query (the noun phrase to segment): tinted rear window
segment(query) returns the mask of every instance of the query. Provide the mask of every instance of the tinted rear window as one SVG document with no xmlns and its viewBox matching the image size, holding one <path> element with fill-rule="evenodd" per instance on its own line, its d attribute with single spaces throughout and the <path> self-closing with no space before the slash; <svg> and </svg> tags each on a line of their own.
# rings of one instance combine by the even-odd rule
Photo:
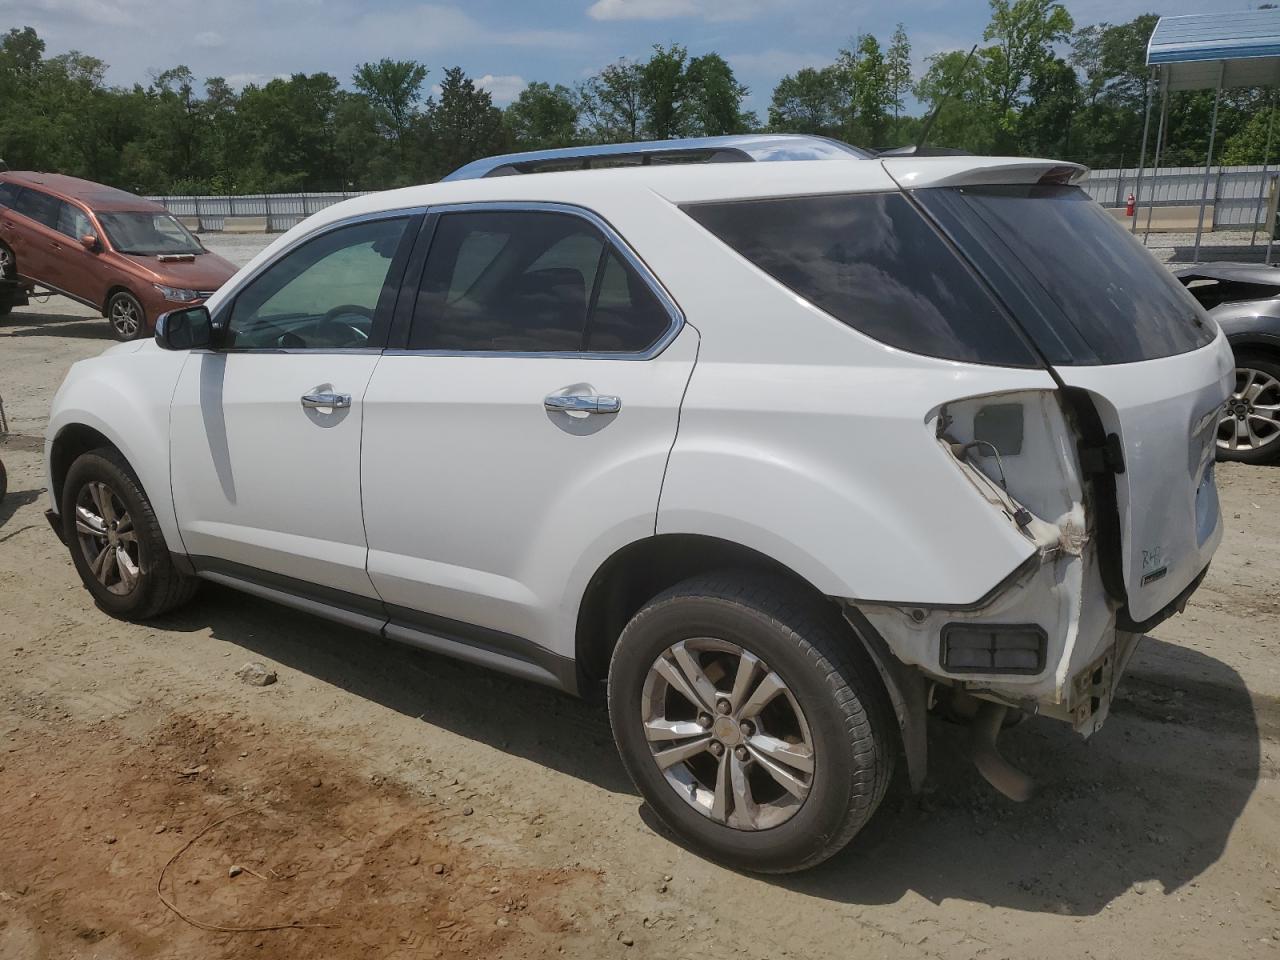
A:
<svg viewBox="0 0 1280 960">
<path fill-rule="evenodd" d="M 908 351 L 953 360 L 1012 366 L 1040 366 L 1034 351 L 974 273 L 905 196 L 895 193 L 788 198 L 691 205 L 684 210 L 712 233 L 771 276 L 840 321 L 877 340 Z"/>
<path fill-rule="evenodd" d="M 1025 322 L 1029 333 L 1053 363 L 1106 364 L 1137 362 L 1186 352 L 1208 345 L 1217 333 L 1189 292 L 1125 228 L 1077 187 L 1054 185 L 1022 185 L 957 188 L 935 192 L 952 194 L 987 227 L 988 247 L 997 260 L 1014 260 L 1018 267 L 1003 281 L 992 276 L 993 283 L 1012 282 L 1038 287 L 1042 317 Z M 933 209 L 929 189 L 918 194 L 927 208 Z"/>
</svg>

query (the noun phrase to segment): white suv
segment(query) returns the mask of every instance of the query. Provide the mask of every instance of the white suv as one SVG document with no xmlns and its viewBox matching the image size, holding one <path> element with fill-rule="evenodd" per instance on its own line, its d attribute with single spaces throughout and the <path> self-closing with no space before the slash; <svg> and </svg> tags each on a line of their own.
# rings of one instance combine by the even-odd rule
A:
<svg viewBox="0 0 1280 960">
<path fill-rule="evenodd" d="M 604 692 L 622 758 L 647 802 L 690 845 L 730 865 L 767 872 L 807 868 L 839 850 L 869 819 L 898 768 L 917 789 L 925 776 L 925 713 L 936 705 L 974 722 L 978 766 L 999 789 L 1024 797 L 1030 784 L 993 750 L 1006 710 L 1039 713 L 1094 732 L 1141 632 L 1183 608 L 1222 537 L 1214 473 L 1214 434 L 1234 368 L 1226 340 L 1179 283 L 1074 185 L 1083 168 L 1049 161 L 964 157 L 875 159 L 851 150 L 809 161 L 752 162 L 755 140 L 553 154 L 549 166 L 623 166 L 544 173 L 526 157 L 500 158 L 443 183 L 369 195 L 328 208 L 277 239 L 203 306 L 166 315 L 153 342 L 122 345 L 74 366 L 54 401 L 46 447 L 52 521 L 99 606 L 118 618 L 151 618 L 187 599 L 204 578 L 381 635 L 586 695 Z"/>
</svg>

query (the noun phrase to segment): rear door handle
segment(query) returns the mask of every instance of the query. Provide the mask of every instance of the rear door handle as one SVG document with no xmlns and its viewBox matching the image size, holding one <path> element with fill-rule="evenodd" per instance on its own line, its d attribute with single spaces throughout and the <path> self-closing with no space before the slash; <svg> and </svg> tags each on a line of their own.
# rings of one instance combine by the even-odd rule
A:
<svg viewBox="0 0 1280 960">
<path fill-rule="evenodd" d="M 590 414 L 608 414 L 620 412 L 621 400 L 619 396 L 601 395 L 550 395 L 544 398 L 544 407 L 550 412 L 578 412 Z"/>
<path fill-rule="evenodd" d="M 351 407 L 351 398 L 350 394 L 330 393 L 316 393 L 301 395 L 301 403 L 304 408 L 331 408 L 335 409 Z"/>
</svg>

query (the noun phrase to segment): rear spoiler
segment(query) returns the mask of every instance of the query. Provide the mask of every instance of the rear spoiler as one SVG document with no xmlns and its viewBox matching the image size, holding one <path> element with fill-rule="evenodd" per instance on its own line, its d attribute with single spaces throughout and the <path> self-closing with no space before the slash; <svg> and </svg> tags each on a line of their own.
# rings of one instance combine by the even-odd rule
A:
<svg viewBox="0 0 1280 960">
<path fill-rule="evenodd" d="M 945 157 L 884 157 L 880 161 L 887 174 L 903 189 L 931 187 L 1002 184 L 1075 183 L 1087 176 L 1088 168 L 1079 164 L 1053 160 L 949 156 Z"/>
</svg>

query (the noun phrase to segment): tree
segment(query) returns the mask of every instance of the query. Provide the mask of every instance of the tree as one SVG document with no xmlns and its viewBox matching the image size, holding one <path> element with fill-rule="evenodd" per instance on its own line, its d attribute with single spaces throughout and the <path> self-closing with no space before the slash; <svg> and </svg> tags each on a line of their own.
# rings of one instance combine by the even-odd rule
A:
<svg viewBox="0 0 1280 960">
<path fill-rule="evenodd" d="M 1053 46 L 1067 40 L 1074 26 L 1071 16 L 1056 0 L 989 0 L 992 16 L 983 38 L 996 43 L 983 51 L 986 72 L 996 126 L 998 145 L 1008 145 L 1014 138 L 1017 121 L 1016 109 L 1028 93 L 1028 84 L 1054 57 Z"/>
<path fill-rule="evenodd" d="M 931 144 L 965 149 L 977 153 L 989 153 L 993 148 L 995 124 L 991 109 L 986 65 L 983 59 L 976 56 L 971 59 L 965 51 L 953 51 L 932 56 L 927 71 L 915 86 L 915 96 L 928 108 L 926 113 L 931 116 L 945 100 L 930 131 L 929 140 Z"/>
<path fill-rule="evenodd" d="M 883 146 L 888 125 L 888 113 L 893 100 L 886 62 L 877 38 L 870 34 L 863 34 L 857 38 L 854 50 L 842 50 L 836 64 L 848 91 L 844 135 L 847 140 L 869 146 Z"/>
<path fill-rule="evenodd" d="M 1018 118 L 1019 151 L 1024 154 L 1053 157 L 1069 155 L 1071 148 L 1072 122 L 1079 94 L 1079 84 L 1075 70 L 1064 60 L 1056 58 L 1037 69 L 1031 81 L 1028 93 L 1029 100 Z"/>
<path fill-rule="evenodd" d="M 501 152 L 503 128 L 501 111 L 493 105 L 490 92 L 476 86 L 459 66 L 446 69 L 440 87 L 439 101 L 429 99 L 425 117 L 425 130 L 428 147 L 428 176 L 441 176 L 471 161 L 492 153 Z"/>
<path fill-rule="evenodd" d="M 573 91 L 559 83 L 553 86 L 541 81 L 534 81 L 526 86 L 504 112 L 504 121 L 514 146 L 517 150 L 534 150 L 568 146 L 576 142 L 579 117 L 579 104 Z"/>
<path fill-rule="evenodd" d="M 843 77 L 835 66 L 820 68 L 803 68 L 792 75 L 784 76 L 774 89 L 768 113 L 769 129 L 780 132 L 808 133 L 831 136 L 839 135 L 848 102 L 843 89 Z"/>
<path fill-rule="evenodd" d="M 644 101 L 642 69 L 640 65 L 621 58 L 586 81 L 578 90 L 582 114 L 592 138 L 606 142 L 633 141 L 638 140 L 644 119 Z"/>
<path fill-rule="evenodd" d="M 756 125 L 755 115 L 743 111 L 742 102 L 749 93 L 748 88 L 738 82 L 730 65 L 717 53 L 709 53 L 692 59 L 687 67 L 688 95 L 691 105 L 691 127 L 695 133 L 706 136 L 715 136 L 746 132 Z"/>
<path fill-rule="evenodd" d="M 385 134 L 394 144 L 403 164 L 405 137 L 416 115 L 421 96 L 421 89 L 429 71 L 423 64 L 413 61 L 384 58 L 376 63 L 364 63 L 357 67 L 352 81 L 357 90 L 364 94 L 374 108 L 385 130 Z"/>
<path fill-rule="evenodd" d="M 639 86 L 641 105 L 645 120 L 645 133 L 650 139 L 663 140 L 686 135 L 694 107 L 689 98 L 688 60 L 686 47 L 674 44 L 667 48 L 655 44 L 650 58 L 639 66 Z"/>
<path fill-rule="evenodd" d="M 887 85 L 893 117 L 893 128 L 896 135 L 899 131 L 900 112 L 905 108 L 905 96 L 911 92 L 912 81 L 911 60 L 911 45 L 902 23 L 898 23 L 892 36 L 885 63 Z"/>
</svg>

